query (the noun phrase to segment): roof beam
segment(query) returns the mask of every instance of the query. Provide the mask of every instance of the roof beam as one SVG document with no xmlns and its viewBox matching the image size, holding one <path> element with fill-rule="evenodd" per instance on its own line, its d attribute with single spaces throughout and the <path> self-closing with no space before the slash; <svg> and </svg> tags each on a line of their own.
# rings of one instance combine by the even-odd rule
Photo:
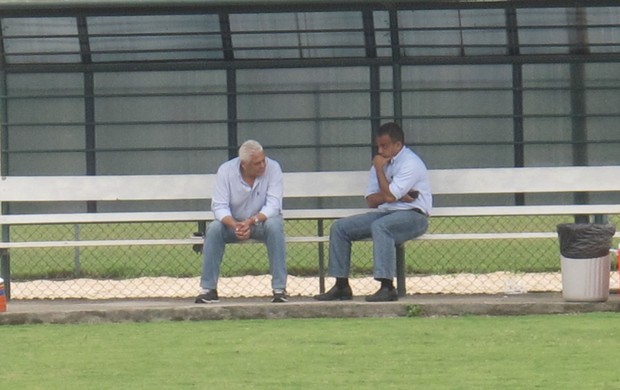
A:
<svg viewBox="0 0 620 390">
<path fill-rule="evenodd" d="M 353 10 L 368 9 L 377 10 L 400 9 L 442 9 L 497 8 L 515 7 L 519 8 L 580 7 L 617 6 L 617 0 L 417 0 L 401 1 L 385 0 L 381 1 L 373 0 L 218 0 L 138 0 L 130 1 L 112 0 L 0 0 L 0 16 L 5 17 L 59 16 L 96 15 L 159 14 L 177 14 L 203 12 L 293 12 L 339 10 Z"/>
</svg>

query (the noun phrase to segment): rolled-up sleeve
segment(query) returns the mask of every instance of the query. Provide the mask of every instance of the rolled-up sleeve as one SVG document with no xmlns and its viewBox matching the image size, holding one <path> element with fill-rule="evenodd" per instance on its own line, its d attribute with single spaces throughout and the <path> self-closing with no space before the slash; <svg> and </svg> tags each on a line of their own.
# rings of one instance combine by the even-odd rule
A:
<svg viewBox="0 0 620 390">
<path fill-rule="evenodd" d="M 413 187 L 415 183 L 419 181 L 419 171 L 417 165 L 409 163 L 411 164 L 402 164 L 401 168 L 393 178 L 392 182 L 389 184 L 389 188 L 390 192 L 396 199 L 400 199 L 410 191 Z"/>
<path fill-rule="evenodd" d="M 211 208 L 216 219 L 220 221 L 227 216 L 231 216 L 232 214 L 230 207 L 230 202 L 231 196 L 229 182 L 227 175 L 228 174 L 225 167 L 221 166 L 218 170 L 216 178 L 216 181 L 212 196 Z"/>
<path fill-rule="evenodd" d="M 365 195 L 365 197 L 367 197 L 380 191 L 380 189 L 377 177 L 376 171 L 374 166 L 373 165 L 370 169 L 369 174 L 369 178 Z"/>
<path fill-rule="evenodd" d="M 265 202 L 260 212 L 268 218 L 281 214 L 283 198 L 283 176 L 281 168 L 278 162 L 274 160 L 268 160 L 269 165 L 266 173 L 268 182 L 267 186 Z"/>
</svg>

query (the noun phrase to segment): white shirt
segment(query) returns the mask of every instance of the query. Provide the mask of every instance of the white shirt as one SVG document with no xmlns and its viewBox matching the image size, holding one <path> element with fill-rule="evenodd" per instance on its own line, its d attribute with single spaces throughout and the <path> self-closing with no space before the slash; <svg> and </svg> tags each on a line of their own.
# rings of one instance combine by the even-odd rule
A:
<svg viewBox="0 0 620 390">
<path fill-rule="evenodd" d="M 218 169 L 211 204 L 211 209 L 214 213 L 216 219 L 221 221 L 225 216 L 231 216 L 238 221 L 242 221 L 255 215 L 260 212 L 269 218 L 280 214 L 282 209 L 283 187 L 283 177 L 281 168 L 278 162 L 266 157 L 266 167 L 264 175 L 256 178 L 252 188 L 242 179 L 240 167 L 240 159 L 237 157 L 222 164 Z"/>
<path fill-rule="evenodd" d="M 432 199 L 431 188 L 426 167 L 423 161 L 413 151 L 404 146 L 399 153 L 384 167 L 384 171 L 389 184 L 389 189 L 391 193 L 397 200 L 397 201 L 389 203 L 384 203 L 378 206 L 378 210 L 403 210 L 415 208 L 420 209 L 430 215 L 432 207 Z M 374 165 L 370 170 L 370 176 L 366 193 L 366 197 L 372 194 L 380 192 L 380 188 Z M 419 191 L 419 196 L 412 202 L 403 202 L 398 200 L 412 190 Z"/>
</svg>

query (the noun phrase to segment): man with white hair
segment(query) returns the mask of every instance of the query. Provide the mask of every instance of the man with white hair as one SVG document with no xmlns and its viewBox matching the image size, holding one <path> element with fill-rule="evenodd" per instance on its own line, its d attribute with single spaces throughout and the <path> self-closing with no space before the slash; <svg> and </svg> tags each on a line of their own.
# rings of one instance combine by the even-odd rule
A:
<svg viewBox="0 0 620 390">
<path fill-rule="evenodd" d="M 263 241 L 267 247 L 270 273 L 272 277 L 273 302 L 287 302 L 286 283 L 287 278 L 286 253 L 282 214 L 283 182 L 282 170 L 278 162 L 265 156 L 263 148 L 257 141 L 249 140 L 243 143 L 239 149 L 239 156 L 224 163 L 218 168 L 211 206 L 215 219 L 208 225 L 204 239 L 204 254 L 203 267 L 200 285 L 201 291 L 194 302 L 199 303 L 208 303 L 219 302 L 217 284 L 226 243 L 243 241 L 251 238 Z"/>
</svg>

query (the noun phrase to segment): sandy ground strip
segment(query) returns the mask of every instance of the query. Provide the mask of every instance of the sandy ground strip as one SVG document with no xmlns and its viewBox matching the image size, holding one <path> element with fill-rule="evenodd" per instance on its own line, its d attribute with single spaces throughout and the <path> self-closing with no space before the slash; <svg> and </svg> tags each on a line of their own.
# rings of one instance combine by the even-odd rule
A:
<svg viewBox="0 0 620 390">
<path fill-rule="evenodd" d="M 199 278 L 145 277 L 123 280 L 74 279 L 70 280 L 39 280 L 24 282 L 11 282 L 12 299 L 106 299 L 129 298 L 188 298 L 196 296 L 199 291 Z M 516 294 L 530 292 L 557 292 L 562 291 L 561 273 L 522 273 L 496 272 L 487 274 L 467 274 L 412 276 L 407 278 L 407 294 Z M 254 297 L 271 295 L 270 276 L 265 275 L 220 278 L 218 289 L 219 295 L 225 297 Z M 319 293 L 319 279 L 315 277 L 301 277 L 289 276 L 287 289 L 290 296 L 310 296 Z M 355 295 L 367 295 L 375 292 L 379 284 L 370 277 L 351 279 L 351 284 Z M 613 271 L 610 275 L 610 288 L 618 288 L 618 273 Z M 326 278 L 327 289 L 332 285 L 334 279 Z"/>
</svg>

